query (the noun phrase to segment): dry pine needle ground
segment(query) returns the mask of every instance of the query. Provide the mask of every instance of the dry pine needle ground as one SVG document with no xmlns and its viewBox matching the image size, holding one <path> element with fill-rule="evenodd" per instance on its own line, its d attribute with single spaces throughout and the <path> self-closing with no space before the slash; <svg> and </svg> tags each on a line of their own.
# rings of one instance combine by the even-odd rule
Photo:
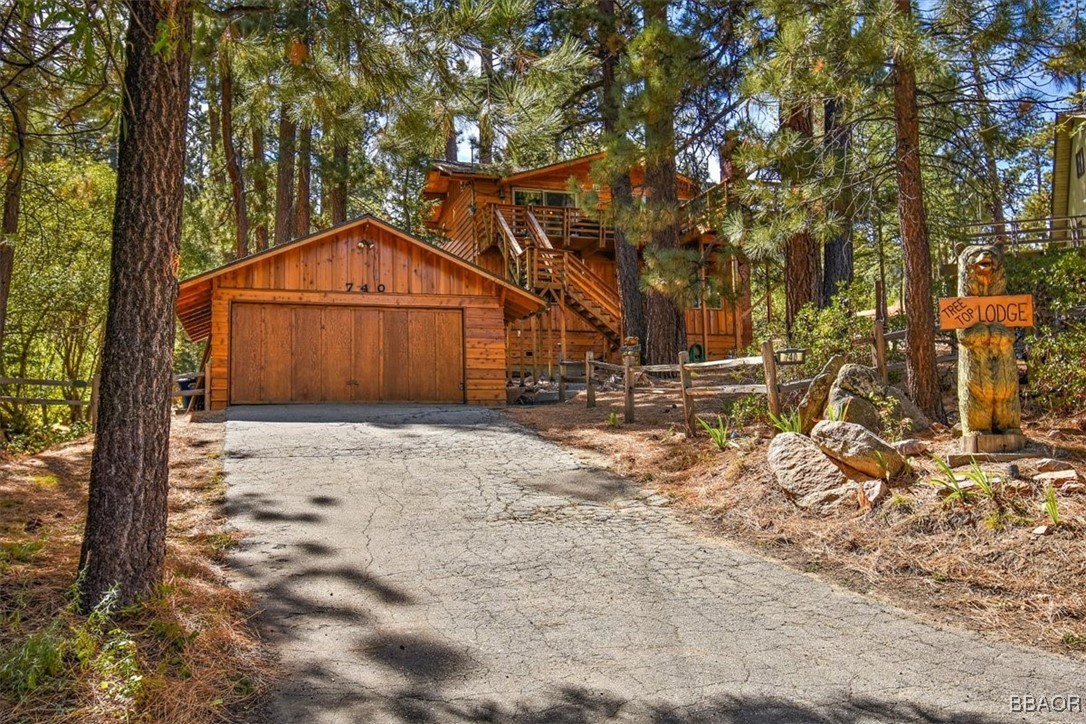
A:
<svg viewBox="0 0 1086 724">
<path fill-rule="evenodd" d="M 265 687 L 271 666 L 249 620 L 253 613 L 250 599 L 228 586 L 221 566 L 234 538 L 225 531 L 221 507 L 224 490 L 221 468 L 223 426 L 221 416 L 196 421 L 175 418 L 172 431 L 170 513 L 166 577 L 158 591 L 144 605 L 105 616 L 81 616 L 73 612 L 71 588 L 75 574 L 84 519 L 91 449 L 89 439 L 63 445 L 31 457 L 0 464 L 0 722 L 97 722 L 132 721 L 197 723 L 229 720 Z"/>
</svg>

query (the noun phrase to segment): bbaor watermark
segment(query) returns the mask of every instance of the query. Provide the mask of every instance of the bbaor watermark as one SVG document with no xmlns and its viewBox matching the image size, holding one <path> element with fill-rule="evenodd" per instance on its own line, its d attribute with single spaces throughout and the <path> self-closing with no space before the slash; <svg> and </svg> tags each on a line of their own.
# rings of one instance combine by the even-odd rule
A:
<svg viewBox="0 0 1086 724">
<path fill-rule="evenodd" d="M 1027 695 L 1011 695 L 1010 700 L 1010 712 L 1015 713 L 1084 713 L 1083 696 L 1073 695 L 1045 695 L 1041 696 Z"/>
</svg>

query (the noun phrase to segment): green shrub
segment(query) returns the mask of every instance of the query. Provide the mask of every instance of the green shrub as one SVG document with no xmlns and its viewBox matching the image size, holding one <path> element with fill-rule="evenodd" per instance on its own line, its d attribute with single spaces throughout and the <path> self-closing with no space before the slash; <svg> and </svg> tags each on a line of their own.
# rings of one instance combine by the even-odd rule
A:
<svg viewBox="0 0 1086 724">
<path fill-rule="evenodd" d="M 749 394 L 740 397 L 730 398 L 724 401 L 723 410 L 724 414 L 734 427 L 741 428 L 753 425 L 769 424 L 768 404 L 765 395 Z"/>
<path fill-rule="evenodd" d="M 53 683 L 63 670 L 67 643 L 62 631 L 62 623 L 55 619 L 49 627 L 26 637 L 12 649 L 0 652 L 0 689 L 17 699 L 32 693 L 41 687 Z"/>
<path fill-rule="evenodd" d="M 1035 402 L 1047 411 L 1060 412 L 1073 412 L 1081 409 L 1081 400 L 1086 397 L 1086 322 L 1078 321 L 1059 331 L 1050 328 L 1028 338 L 1026 342 L 1029 377 L 1029 388 Z"/>
<path fill-rule="evenodd" d="M 857 344 L 853 340 L 858 337 L 868 338 L 872 335 L 873 323 L 870 318 L 858 317 L 854 314 L 868 306 L 869 289 L 859 281 L 843 287 L 826 307 L 820 309 L 810 305 L 802 307 L 793 324 L 790 346 L 807 349 L 806 361 L 801 365 L 782 368 L 782 376 L 789 378 L 810 378 L 817 374 L 831 357 L 838 354 L 844 354 L 848 362 L 871 365 L 871 352 L 869 344 Z"/>
<path fill-rule="evenodd" d="M 0 450 L 15 455 L 32 455 L 56 445 L 83 437 L 90 432 L 89 422 L 81 421 L 70 425 L 53 425 L 35 426 L 23 432 L 13 435 L 5 441 L 0 443 Z"/>
</svg>

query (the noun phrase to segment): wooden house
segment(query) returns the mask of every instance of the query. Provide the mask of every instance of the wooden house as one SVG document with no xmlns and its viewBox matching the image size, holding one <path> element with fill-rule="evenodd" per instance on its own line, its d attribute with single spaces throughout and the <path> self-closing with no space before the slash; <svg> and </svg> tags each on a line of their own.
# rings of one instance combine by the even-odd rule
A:
<svg viewBox="0 0 1086 724">
<path fill-rule="evenodd" d="M 370 216 L 366 216 L 227 264 L 180 283 L 177 315 L 191 340 L 209 340 L 207 389 L 212 410 L 235 404 L 307 402 L 412 402 L 504 404 L 506 400 L 507 331 L 515 321 L 544 311 L 547 302 L 526 289 Z"/>
<path fill-rule="evenodd" d="M 1069 112 L 1058 114 L 1055 126 L 1051 204 L 1052 227 L 1057 230 L 1069 230 L 1072 237 L 1079 242 L 1086 234 L 1083 221 L 1086 217 L 1086 123 L 1086 113 Z"/>
<path fill-rule="evenodd" d="M 444 240 L 442 248 L 548 300 L 549 309 L 513 326 L 508 351 L 510 376 L 524 376 L 529 367 L 534 375 L 553 374 L 558 359 L 583 359 L 588 350 L 600 358 L 614 357 L 623 336 L 617 286 L 613 227 L 608 223 L 609 189 L 594 186 L 589 172 L 600 153 L 548 166 L 502 175 L 470 163 L 436 162 L 428 172 L 423 197 L 435 202 L 427 224 Z M 716 287 L 728 291 L 714 299 L 703 299 L 686 311 L 688 343 L 699 346 L 707 359 L 728 356 L 751 343 L 749 272 L 745 260 L 715 252 L 716 236 L 699 215 L 711 197 L 705 194 L 697 197 L 694 181 L 680 175 L 677 182 L 683 207 L 682 242 L 699 248 L 711 261 L 704 273 L 718 275 Z M 635 196 L 640 196 L 644 178 L 643 168 L 635 168 L 631 175 Z M 717 200 L 727 197 L 723 186 L 710 190 Z M 595 210 L 591 214 L 582 209 L 589 198 L 595 199 Z"/>
</svg>

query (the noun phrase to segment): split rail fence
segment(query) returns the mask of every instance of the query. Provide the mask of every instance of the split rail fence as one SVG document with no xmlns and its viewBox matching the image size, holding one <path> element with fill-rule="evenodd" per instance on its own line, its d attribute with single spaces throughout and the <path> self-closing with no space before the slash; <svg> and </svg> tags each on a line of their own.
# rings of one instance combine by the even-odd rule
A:
<svg viewBox="0 0 1086 724">
<path fill-rule="evenodd" d="M 581 374 L 571 374 L 571 370 L 582 372 L 586 388 L 586 407 L 596 407 L 597 372 L 621 376 L 624 399 L 624 418 L 627 423 L 635 422 L 635 391 L 643 393 L 679 393 L 682 401 L 687 435 L 696 435 L 698 398 L 749 395 L 765 395 L 768 409 L 774 416 L 781 413 L 781 397 L 788 393 L 805 390 L 814 378 L 780 381 L 776 351 L 771 340 L 761 344 L 761 355 L 701 362 L 690 362 L 688 351 L 680 352 L 677 365 L 641 365 L 636 363 L 636 355 L 624 355 L 622 365 L 595 359 L 593 351 L 587 352 L 584 360 L 563 360 L 558 367 L 559 402 L 565 401 L 568 382 L 572 379 L 580 380 Z M 889 382 L 889 372 L 904 369 L 904 362 L 888 362 L 887 351 L 889 345 L 905 341 L 906 330 L 886 333 L 882 321 L 876 320 L 870 337 L 853 338 L 852 343 L 870 345 L 873 364 L 885 384 Z M 637 388 L 637 381 L 644 374 L 672 375 L 678 381 L 678 385 Z M 747 370 L 762 381 L 757 383 L 736 383 L 726 378 Z M 937 357 L 937 364 L 956 362 L 956 352 Z"/>
<path fill-rule="evenodd" d="M 27 378 L 0 378 L 0 392 L 12 390 L 15 394 L 0 394 L 0 403 L 9 403 L 19 405 L 38 405 L 46 407 L 60 405 L 72 407 L 89 408 L 87 418 L 92 424 L 96 421 L 99 396 L 99 378 L 97 374 L 92 381 L 78 380 L 62 380 Z M 183 407 L 184 411 L 192 411 L 196 398 L 202 398 L 207 409 L 206 371 L 198 374 L 175 375 L 172 379 L 174 384 L 173 399 L 181 398 L 184 402 Z M 48 391 L 57 390 L 91 390 L 88 397 L 60 397 L 48 396 Z M 191 380 L 195 383 L 193 389 L 180 389 L 179 384 L 182 380 Z M 35 393 L 26 392 L 27 388 L 36 389 Z"/>
</svg>

